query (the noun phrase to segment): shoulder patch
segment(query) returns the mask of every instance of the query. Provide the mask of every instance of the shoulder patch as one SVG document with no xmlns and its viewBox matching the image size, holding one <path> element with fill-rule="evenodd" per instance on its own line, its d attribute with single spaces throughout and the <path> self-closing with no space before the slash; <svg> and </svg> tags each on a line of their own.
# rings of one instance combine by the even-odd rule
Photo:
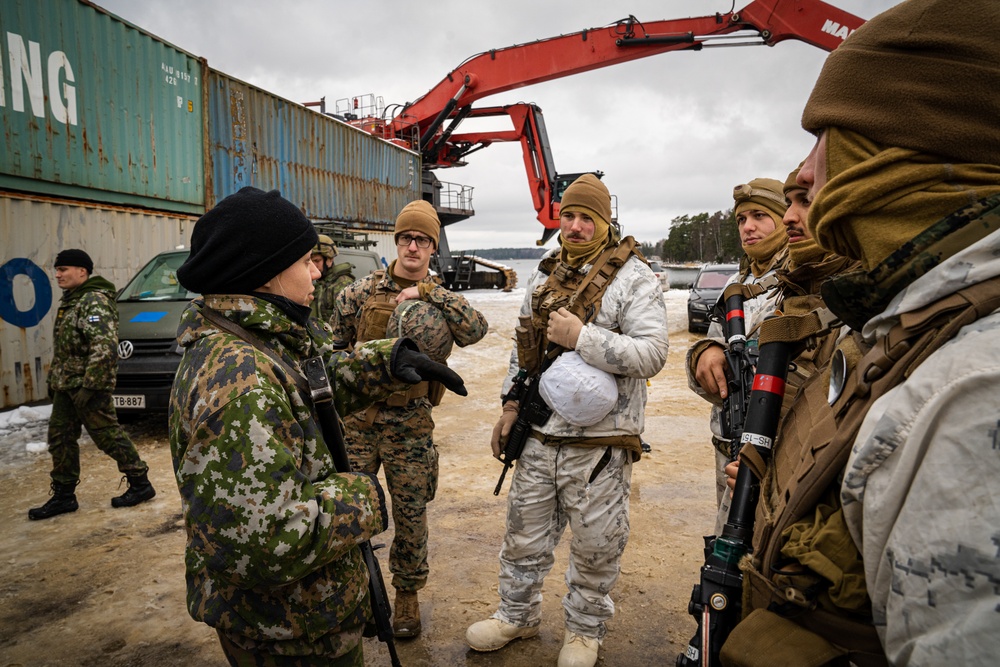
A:
<svg viewBox="0 0 1000 667">
<path fill-rule="evenodd" d="M 91 323 L 96 323 L 101 321 L 101 319 L 99 315 L 90 315 L 87 317 L 87 321 Z"/>
</svg>

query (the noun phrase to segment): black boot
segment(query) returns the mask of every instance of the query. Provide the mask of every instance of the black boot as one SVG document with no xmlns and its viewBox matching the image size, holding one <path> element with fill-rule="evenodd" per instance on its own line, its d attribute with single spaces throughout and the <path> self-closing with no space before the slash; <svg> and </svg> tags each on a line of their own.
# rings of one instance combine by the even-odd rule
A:
<svg viewBox="0 0 1000 667">
<path fill-rule="evenodd" d="M 123 479 L 127 479 L 129 486 L 125 493 L 118 497 L 112 498 L 111 503 L 114 508 L 126 507 L 131 507 L 153 498 L 156 494 L 155 490 L 147 478 L 147 472 L 136 475 L 128 475 Z"/>
<path fill-rule="evenodd" d="M 28 516 L 30 520 L 37 520 L 46 519 L 57 515 L 76 511 L 78 508 L 78 504 L 75 494 L 75 488 L 76 484 L 62 484 L 54 482 L 51 484 L 52 496 L 45 504 L 40 507 L 29 509 Z"/>
</svg>

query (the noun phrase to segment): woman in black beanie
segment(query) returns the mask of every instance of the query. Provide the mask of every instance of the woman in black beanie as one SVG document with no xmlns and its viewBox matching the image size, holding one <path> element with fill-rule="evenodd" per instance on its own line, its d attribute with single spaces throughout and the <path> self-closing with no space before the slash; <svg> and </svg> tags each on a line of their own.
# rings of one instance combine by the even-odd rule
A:
<svg viewBox="0 0 1000 667">
<path fill-rule="evenodd" d="M 350 353 L 335 352 L 330 327 L 308 316 L 317 272 L 309 257 L 318 237 L 310 221 L 278 192 L 247 187 L 220 202 L 197 222 L 192 236 L 191 255 L 177 273 L 182 286 L 204 295 L 191 303 L 178 328 L 178 342 L 185 351 L 173 386 L 169 416 L 169 439 L 187 527 L 186 571 L 189 614 L 215 628 L 231 665 L 274 656 L 301 657 L 299 664 L 362 665 L 362 630 L 370 615 L 366 570 L 357 545 L 386 529 L 388 523 L 383 492 L 374 475 L 337 473 L 311 404 L 273 356 L 300 373 L 303 359 L 324 356 L 339 414 L 359 411 L 416 381 L 436 379 L 463 396 L 466 392 L 460 376 L 416 351 L 408 339 L 372 341 Z M 271 350 L 265 351 L 247 341 L 254 336 Z"/>
</svg>

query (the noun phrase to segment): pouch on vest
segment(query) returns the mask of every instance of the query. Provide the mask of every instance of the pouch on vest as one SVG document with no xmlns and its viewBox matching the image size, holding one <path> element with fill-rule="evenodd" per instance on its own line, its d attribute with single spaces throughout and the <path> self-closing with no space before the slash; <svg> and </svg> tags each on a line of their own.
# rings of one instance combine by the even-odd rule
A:
<svg viewBox="0 0 1000 667">
<path fill-rule="evenodd" d="M 388 294 L 376 293 L 363 304 L 358 321 L 357 342 L 360 343 L 385 338 L 389 320 L 396 308 L 395 294 Z"/>
<path fill-rule="evenodd" d="M 792 621 L 764 609 L 757 609 L 752 612 L 732 630 L 720 652 L 720 662 L 726 667 L 819 667 L 827 665 L 847 665 L 846 652 Z"/>
</svg>

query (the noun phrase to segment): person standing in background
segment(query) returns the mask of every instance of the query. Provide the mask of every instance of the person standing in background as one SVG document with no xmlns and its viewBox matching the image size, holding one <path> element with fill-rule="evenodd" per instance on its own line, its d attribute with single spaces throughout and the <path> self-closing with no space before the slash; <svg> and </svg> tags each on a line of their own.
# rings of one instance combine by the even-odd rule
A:
<svg viewBox="0 0 1000 667">
<path fill-rule="evenodd" d="M 429 572 L 427 504 L 434 498 L 438 483 L 438 452 L 434 445 L 432 407 L 442 399 L 439 385 L 422 383 L 385 399 L 368 409 L 344 417 L 348 451 L 354 468 L 374 474 L 383 466 L 392 503 L 392 515 L 395 532 L 389 555 L 389 566 L 396 593 L 393 626 L 397 637 L 416 637 L 421 631 L 418 591 L 425 586 Z M 437 284 L 429 272 L 430 260 L 439 242 L 440 222 L 435 210 L 427 201 L 419 200 L 407 204 L 396 217 L 394 236 L 398 255 L 386 270 L 380 270 L 353 283 L 338 295 L 332 325 L 335 337 L 355 346 L 369 340 L 400 335 L 411 335 L 424 352 L 444 364 L 454 342 L 462 347 L 478 342 L 489 330 L 485 317 L 462 296 Z"/>
<path fill-rule="evenodd" d="M 98 448 L 115 460 L 128 485 L 126 492 L 111 500 L 112 507 L 131 507 L 153 498 L 157 493 L 147 478 L 148 466 L 140 457 L 134 445 L 118 422 L 112 396 L 117 374 L 118 315 L 114 285 L 101 276 L 93 275 L 93 262 L 85 250 L 67 249 L 56 255 L 55 266 L 57 283 L 64 291 L 55 322 L 53 339 L 54 351 L 48 378 L 48 387 L 53 406 L 48 431 L 48 444 L 53 463 L 51 478 L 52 497 L 42 506 L 30 509 L 28 515 L 31 520 L 45 519 L 79 509 L 74 490 L 80 479 L 80 443 L 81 427 L 85 427 Z"/>
</svg>

